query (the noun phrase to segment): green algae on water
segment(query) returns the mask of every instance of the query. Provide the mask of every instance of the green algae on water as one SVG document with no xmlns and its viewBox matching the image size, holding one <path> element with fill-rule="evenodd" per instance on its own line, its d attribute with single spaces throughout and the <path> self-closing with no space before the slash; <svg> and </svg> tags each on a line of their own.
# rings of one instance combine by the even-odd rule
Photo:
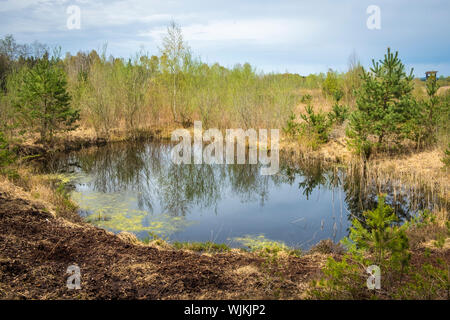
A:
<svg viewBox="0 0 450 320">
<path fill-rule="evenodd" d="M 71 197 L 78 205 L 80 209 L 88 214 L 86 218 L 87 221 L 99 227 L 107 229 L 116 232 L 125 231 L 134 233 L 149 232 L 156 234 L 163 237 L 166 237 L 183 228 L 191 224 L 191 222 L 186 221 L 184 217 L 174 216 L 164 213 L 158 214 L 139 209 L 136 204 L 137 202 L 136 196 L 128 193 L 104 193 L 91 191 L 89 192 L 72 192 Z"/>
</svg>

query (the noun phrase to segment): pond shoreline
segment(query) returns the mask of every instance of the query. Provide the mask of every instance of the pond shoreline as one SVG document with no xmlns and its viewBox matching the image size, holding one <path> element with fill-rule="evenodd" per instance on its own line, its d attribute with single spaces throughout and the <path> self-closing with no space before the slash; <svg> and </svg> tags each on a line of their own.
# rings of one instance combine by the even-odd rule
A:
<svg viewBox="0 0 450 320">
<path fill-rule="evenodd" d="M 65 219 L 56 217 L 40 205 L 27 200 L 0 191 L 0 245 L 3 249 L 0 255 L 1 280 L 0 285 L 0 298 L 7 299 L 248 299 L 301 298 L 308 283 L 326 261 L 326 254 L 312 254 L 296 257 L 287 255 L 280 257 L 282 263 L 271 266 L 269 271 L 262 267 L 266 261 L 263 256 L 234 249 L 226 252 L 200 254 L 189 250 L 166 248 L 152 244 L 143 244 L 130 234 L 114 234 L 86 223 L 73 223 Z M 66 286 L 66 267 L 76 264 L 81 269 L 81 290 L 68 290 Z M 274 275 L 283 273 L 283 278 Z"/>
<path fill-rule="evenodd" d="M 268 273 L 262 266 L 266 260 L 257 254 L 233 249 L 228 252 L 198 254 L 190 250 L 176 249 L 153 244 L 147 245 L 128 235 L 116 235 L 85 222 L 76 214 L 76 207 L 63 210 L 66 214 L 60 214 L 53 207 L 59 208 L 61 197 L 51 197 L 37 202 L 28 188 L 15 185 L 6 179 L 0 188 L 0 245 L 3 249 L 0 256 L 0 269 L 2 273 L 0 284 L 0 298 L 49 299 L 175 299 L 184 298 L 199 299 L 280 298 L 305 298 L 308 283 L 318 275 L 330 253 L 307 253 L 299 257 L 286 255 L 281 257 L 283 263 L 272 266 Z M 28 144 L 18 148 L 19 155 L 30 157 L 57 152 L 66 152 L 128 140 L 123 134 L 109 140 L 75 136 L 59 140 L 57 147 L 49 149 L 39 145 Z M 343 165 L 358 164 L 356 157 L 323 157 L 320 153 L 303 154 L 287 143 L 281 143 L 282 149 L 296 161 L 310 157 L 318 157 L 326 161 Z M 68 276 L 65 272 L 68 266 L 75 263 L 79 265 L 86 280 L 81 290 L 68 290 L 65 285 Z M 168 140 L 168 136 L 161 131 L 151 131 L 139 138 Z M 439 188 L 444 198 L 448 196 L 448 184 L 444 173 L 444 186 Z M 373 168 L 379 168 L 388 160 L 377 159 Z M 33 176 L 32 169 L 23 174 Z M 277 272 L 283 274 L 281 278 L 274 276 Z M 391 178 L 395 177 L 395 170 L 391 171 Z M 32 161 L 40 161 L 39 156 Z M 419 178 L 414 183 L 423 182 Z"/>
<path fill-rule="evenodd" d="M 379 154 L 374 156 L 368 161 L 364 161 L 349 150 L 346 145 L 345 137 L 334 138 L 316 150 L 303 147 L 296 142 L 281 136 L 280 144 L 280 155 L 288 157 L 294 161 L 314 160 L 346 166 L 366 166 L 367 171 L 376 172 L 376 176 L 384 176 L 388 179 L 398 179 L 406 184 L 423 185 L 433 189 L 444 197 L 450 200 L 450 175 L 449 168 L 445 168 L 441 160 L 445 154 L 437 148 L 394 155 Z M 100 137 L 91 129 L 78 129 L 55 138 L 54 145 L 50 147 L 30 139 L 25 142 L 15 144 L 14 148 L 16 153 L 25 159 L 38 160 L 56 153 L 76 151 L 86 148 L 105 145 L 118 142 L 137 141 L 170 141 L 172 132 L 176 127 L 157 127 L 137 130 L 131 133 L 123 130 L 113 130 L 108 137 Z"/>
</svg>

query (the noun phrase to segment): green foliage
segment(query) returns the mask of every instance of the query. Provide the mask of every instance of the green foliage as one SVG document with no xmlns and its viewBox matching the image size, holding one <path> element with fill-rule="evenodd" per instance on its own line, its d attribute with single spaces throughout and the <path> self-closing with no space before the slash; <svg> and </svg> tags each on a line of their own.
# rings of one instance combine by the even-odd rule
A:
<svg viewBox="0 0 450 320">
<path fill-rule="evenodd" d="M 225 244 L 219 244 L 208 241 L 206 242 L 175 242 L 171 244 L 177 249 L 183 249 L 201 252 L 227 252 L 231 250 L 230 247 Z"/>
<path fill-rule="evenodd" d="M 436 126 L 437 122 L 437 117 L 439 113 L 439 100 L 437 96 L 437 91 L 439 90 L 439 86 L 437 82 L 435 77 L 430 77 L 428 80 L 426 85 L 427 89 L 428 100 L 423 104 L 425 108 L 423 109 L 424 115 L 424 119 L 423 124 L 426 129 L 429 133 L 429 135 L 424 137 L 430 140 L 435 139 Z"/>
<path fill-rule="evenodd" d="M 348 106 L 344 105 L 339 105 L 336 101 L 332 108 L 332 112 L 328 113 L 328 117 L 331 122 L 336 123 L 340 125 L 346 120 L 347 120 L 350 112 Z"/>
<path fill-rule="evenodd" d="M 342 99 L 344 95 L 344 91 L 339 88 L 333 91 L 333 96 L 335 100 L 335 104 L 333 105 L 332 110 L 328 115 L 329 120 L 333 123 L 338 123 L 336 124 L 340 125 L 347 119 L 349 114 L 349 110 L 348 106 L 339 104 L 340 100 Z"/>
<path fill-rule="evenodd" d="M 333 93 L 333 96 L 336 102 L 336 103 L 340 103 L 339 102 L 342 98 L 344 94 L 344 92 L 339 88 L 340 89 L 335 89 Z"/>
<path fill-rule="evenodd" d="M 9 146 L 8 142 L 5 137 L 3 132 L 0 131 L 0 168 L 4 167 L 10 164 L 14 161 L 14 157 L 12 152 L 9 150 Z"/>
<path fill-rule="evenodd" d="M 297 136 L 300 132 L 300 125 L 297 121 L 296 123 L 296 117 L 294 113 L 292 113 L 289 117 L 286 123 L 286 125 L 283 129 L 283 130 L 288 136 L 293 137 Z"/>
<path fill-rule="evenodd" d="M 427 98 L 414 105 L 415 108 L 411 112 L 415 115 L 405 126 L 406 130 L 406 136 L 416 142 L 417 148 L 434 144 L 437 140 L 438 128 L 439 130 L 438 122 L 441 117 L 441 102 L 437 95 L 439 87 L 435 77 L 429 77 L 426 84 Z"/>
<path fill-rule="evenodd" d="M 338 261 L 333 258 L 329 257 L 327 261 L 326 265 L 323 269 L 323 276 L 321 279 L 312 281 L 312 287 L 309 292 L 311 296 L 317 299 L 329 300 L 346 299 L 360 299 L 367 296 L 366 278 L 367 277 L 359 261 L 353 259 L 351 255 L 344 255 L 340 261 Z"/>
<path fill-rule="evenodd" d="M 312 102 L 312 96 L 309 94 L 304 94 L 301 98 L 301 100 L 300 100 L 302 103 L 309 104 Z"/>
<path fill-rule="evenodd" d="M 218 64 L 209 65 L 191 55 L 185 43 L 181 44 L 182 36 L 171 27 L 171 36 L 165 47 L 161 49 L 161 57 L 149 56 L 140 52 L 133 60 L 126 62 L 122 59 L 98 57 L 94 50 L 88 55 L 80 53 L 75 56 L 66 57 L 64 63 L 69 77 L 69 90 L 73 97 L 73 105 L 81 109 L 82 120 L 86 127 L 93 127 L 99 135 L 109 136 L 114 128 L 127 129 L 152 126 L 177 125 L 190 126 L 195 118 L 201 120 L 204 128 L 228 128 L 233 127 L 250 128 L 283 126 L 299 99 L 294 90 L 305 81 L 300 76 L 289 74 L 260 74 L 251 64 L 236 65 L 232 68 L 226 68 Z M 170 53 L 177 48 L 182 47 L 187 50 Z"/>
<path fill-rule="evenodd" d="M 338 261 L 330 257 L 323 271 L 324 276 L 318 281 L 313 281 L 310 293 L 313 297 L 324 299 L 350 299 L 377 298 L 377 292 L 369 291 L 366 286 L 367 273 L 366 268 L 370 265 L 376 265 L 380 267 L 383 280 L 382 286 L 384 290 L 392 286 L 395 279 L 402 279 L 408 268 L 410 257 L 409 245 L 405 230 L 407 225 L 400 226 L 392 208 L 385 204 L 385 196 L 379 196 L 377 208 L 363 213 L 364 220 L 353 219 L 350 235 L 342 241 L 348 252 Z"/>
<path fill-rule="evenodd" d="M 183 39 L 181 28 L 176 23 L 172 21 L 170 25 L 167 28 L 167 34 L 162 38 L 163 46 L 160 53 L 162 54 L 161 61 L 161 66 L 163 73 L 163 78 L 170 89 L 171 101 L 171 109 L 174 122 L 183 123 L 190 121 L 186 108 L 180 103 L 179 98 L 180 98 L 179 93 L 182 89 L 182 85 L 181 81 L 183 68 L 189 63 L 191 58 L 189 49 Z"/>
<path fill-rule="evenodd" d="M 410 221 L 405 222 L 405 227 L 411 227 L 422 228 L 431 224 L 435 223 L 436 217 L 436 216 L 432 214 L 429 210 L 425 210 L 420 212 L 416 215 L 412 217 Z"/>
<path fill-rule="evenodd" d="M 286 134 L 291 137 L 295 137 L 300 135 L 306 137 L 313 148 L 328 141 L 331 127 L 334 121 L 338 122 L 342 120 L 342 122 L 344 121 L 347 113 L 347 108 L 344 106 L 338 106 L 334 113 L 327 114 L 321 111 L 317 112 L 314 111 L 312 106 L 309 102 L 305 108 L 305 113 L 300 114 L 300 118 L 304 121 L 300 123 L 296 121 L 296 117 L 294 113 L 291 113 L 286 123 L 286 125 L 283 129 Z"/>
<path fill-rule="evenodd" d="M 30 69 L 25 73 L 22 85 L 18 91 L 18 98 L 16 105 L 23 126 L 31 126 L 32 129 L 36 129 L 40 133 L 41 141 L 46 142 L 51 141 L 55 131 L 68 130 L 74 129 L 74 122 L 79 119 L 79 112 L 70 106 L 70 97 L 66 89 L 67 84 L 64 71 L 58 65 L 56 59 L 49 60 L 47 55 L 41 59 Z"/>
<path fill-rule="evenodd" d="M 449 226 L 447 226 L 447 235 L 439 234 L 433 245 L 438 249 L 432 254 L 430 249 L 426 249 L 424 254 L 421 250 L 415 253 L 415 266 L 410 265 L 411 261 L 408 240 L 406 232 L 416 232 L 418 228 L 436 227 L 436 216 L 428 211 L 423 211 L 401 226 L 397 225 L 397 220 L 391 207 L 385 204 L 385 197 L 380 195 L 377 209 L 364 212 L 364 221 L 353 219 L 349 237 L 342 241 L 349 251 L 339 259 L 329 257 L 327 263 L 323 270 L 323 278 L 313 282 L 309 293 L 311 297 L 322 299 L 375 299 L 379 298 L 402 299 L 448 299 L 450 290 L 449 275 L 449 265 L 445 258 L 445 250 L 443 246 L 448 235 Z M 374 264 L 381 268 L 381 290 L 372 291 L 367 289 L 366 284 L 367 277 L 366 268 Z"/>
<path fill-rule="evenodd" d="M 138 122 L 142 107 L 145 102 L 145 94 L 148 89 L 148 83 L 146 80 L 148 77 L 148 70 L 136 59 L 133 65 L 130 60 L 127 65 L 123 64 L 120 64 L 120 70 L 118 73 L 122 75 L 120 80 L 119 86 L 122 90 L 122 93 L 124 97 L 124 104 L 123 109 L 126 121 L 127 130 L 132 131 L 135 127 L 136 123 Z"/>
<path fill-rule="evenodd" d="M 287 246 L 283 242 L 275 241 L 266 238 L 262 235 L 254 237 L 250 236 L 235 238 L 234 240 L 243 244 L 253 252 L 256 252 L 262 256 L 270 258 L 270 260 L 276 260 L 279 253 L 283 252 L 289 255 L 298 257 L 302 254 L 300 249 L 291 248 Z"/>
<path fill-rule="evenodd" d="M 450 90 L 446 89 L 442 94 L 438 95 L 439 99 L 439 109 L 438 107 L 439 113 L 437 116 L 437 127 L 435 130 L 437 136 L 436 139 L 439 146 L 444 148 L 450 145 Z"/>
<path fill-rule="evenodd" d="M 400 143 L 402 138 L 410 131 L 409 121 L 414 118 L 415 114 L 416 102 L 412 96 L 413 84 L 413 69 L 408 76 L 405 72 L 405 68 L 398 56 L 398 52 L 392 54 L 389 48 L 383 59 L 378 62 L 373 61 L 373 66 L 369 72 L 363 71 L 361 88 L 357 92 L 356 109 L 350 118 L 349 126 L 347 133 L 350 139 L 350 146 L 358 153 L 369 157 L 374 146 L 385 148 L 387 143 L 391 141 L 396 144 Z"/>
<path fill-rule="evenodd" d="M 388 52 L 381 64 L 376 63 L 369 72 L 364 72 L 356 56 L 350 57 L 348 73 L 340 74 L 330 69 L 327 74 L 314 74 L 303 77 L 297 74 L 264 74 L 248 63 L 238 64 L 229 69 L 217 64 L 206 64 L 192 54 L 184 39 L 180 27 L 172 22 L 163 38 L 159 56 L 151 56 L 141 51 L 129 60 L 106 55 L 106 46 L 100 55 L 94 49 L 89 53 L 79 52 L 75 55 L 67 54 L 63 60 L 49 59 L 41 54 L 43 48 L 17 44 L 11 36 L 0 41 L 0 74 L 3 92 L 0 96 L 0 116 L 1 130 L 11 136 L 27 132 L 30 127 L 40 132 L 43 140 L 51 140 L 54 132 L 72 129 L 78 116 L 76 110 L 80 110 L 80 125 L 84 128 L 93 128 L 99 136 L 108 137 L 117 132 L 127 131 L 132 136 L 148 128 L 178 125 L 191 126 L 194 119 L 202 120 L 204 128 L 216 127 L 221 129 L 233 127 L 250 128 L 284 127 L 286 134 L 292 137 L 304 135 L 314 149 L 327 141 L 332 124 L 342 125 L 348 119 L 347 133 L 350 147 L 367 158 L 377 149 L 397 148 L 405 139 L 414 140 L 420 147 L 436 142 L 442 147 L 448 144 L 449 103 L 450 95 L 437 96 L 431 82 L 428 85 L 429 98 L 418 104 L 411 97 L 410 82 L 398 57 Z M 326 96 L 336 101 L 329 115 L 312 111 L 312 94 L 299 95 L 300 88 L 314 89 L 321 88 Z M 302 117 L 304 124 L 297 123 L 293 112 L 300 101 L 308 106 Z M 36 84 L 38 72 L 47 78 L 45 90 Z M 51 110 L 44 111 L 44 93 L 52 97 Z M 355 102 L 353 95 L 357 88 L 356 110 L 349 116 L 349 111 Z M 67 87 L 67 97 L 61 87 Z"/>
<path fill-rule="evenodd" d="M 355 153 L 361 155 L 364 159 L 369 159 L 372 153 L 373 146 L 373 142 L 369 140 L 370 130 L 370 120 L 364 114 L 364 113 L 358 110 L 356 110 L 349 115 L 349 124 L 346 130 L 346 134 L 349 139 L 347 141 L 349 148 L 353 149 Z"/>
<path fill-rule="evenodd" d="M 342 98 L 343 94 L 341 81 L 339 78 L 338 73 L 330 69 L 327 73 L 327 75 L 322 85 L 322 89 L 325 95 L 327 95 L 335 98 L 339 97 L 339 101 Z"/>
<path fill-rule="evenodd" d="M 56 212 L 59 216 L 63 216 L 73 214 L 78 214 L 78 207 L 75 203 L 71 198 L 68 189 L 68 183 L 60 179 L 57 183 L 55 191 L 55 196 Z"/>
<path fill-rule="evenodd" d="M 167 244 L 168 239 L 169 238 L 160 236 L 159 234 L 153 231 L 149 231 L 147 232 L 148 236 L 140 240 L 144 243 L 147 244 L 153 243 L 151 244 L 153 244 L 164 247 L 168 245 Z"/>
<path fill-rule="evenodd" d="M 331 126 L 332 123 L 328 120 L 326 113 L 320 111 L 316 113 L 311 105 L 307 105 L 305 108 L 305 113 L 299 116 L 305 121 L 301 124 L 302 130 L 302 134 L 307 135 L 316 140 L 319 144 L 328 142 L 328 137 Z"/>
<path fill-rule="evenodd" d="M 355 218 L 352 222 L 349 238 L 344 240 L 345 244 L 352 250 L 361 250 L 368 253 L 374 257 L 373 263 L 384 267 L 386 263 L 404 268 L 408 265 L 410 257 L 408 239 L 405 232 L 405 227 L 397 225 L 398 220 L 393 210 L 390 206 L 385 204 L 385 196 L 380 196 L 377 208 L 371 211 L 370 210 L 363 213 L 365 219 L 364 223 Z"/>
<path fill-rule="evenodd" d="M 302 84 L 303 87 L 310 89 L 321 88 L 323 82 L 326 76 L 325 74 L 321 73 L 319 74 L 311 74 L 307 76 Z"/>
<path fill-rule="evenodd" d="M 410 281 L 409 281 L 399 288 L 394 298 L 405 300 L 405 299 L 422 300 L 429 300 L 438 298 L 443 299 L 450 299 L 449 291 L 450 293 L 449 270 L 449 264 L 445 260 L 438 258 L 434 263 L 428 262 L 422 265 L 419 270 L 412 272 Z"/>
<path fill-rule="evenodd" d="M 354 100 L 355 92 L 360 88 L 362 80 L 361 78 L 363 69 L 359 60 L 359 59 L 354 51 L 350 56 L 348 60 L 348 71 L 343 76 L 343 86 L 344 94 L 346 97 L 347 103 L 354 105 Z"/>
<path fill-rule="evenodd" d="M 442 75 L 440 76 L 439 76 L 437 80 L 440 86 L 446 86 L 450 85 L 450 76 L 445 77 Z"/>
<path fill-rule="evenodd" d="M 155 126 L 159 127 L 178 125 L 189 127 L 195 119 L 202 120 L 204 128 L 216 127 L 221 129 L 230 127 L 253 128 L 282 127 L 288 120 L 290 115 L 302 97 L 306 104 L 312 99 L 311 95 L 299 96 L 298 88 L 319 89 L 326 76 L 321 74 L 302 77 L 297 74 L 264 74 L 248 63 L 238 64 L 231 68 L 226 68 L 218 64 L 206 64 L 192 54 L 184 39 L 180 27 L 172 22 L 163 37 L 159 56 L 150 56 L 144 52 L 139 52 L 130 60 L 120 59 L 106 54 L 106 45 L 100 54 L 93 50 L 89 53 L 79 52 L 75 55 L 67 54 L 63 60 L 49 61 L 51 73 L 61 72 L 67 74 L 67 91 L 71 98 L 70 103 L 71 109 L 80 110 L 80 121 L 76 123 L 85 128 L 93 128 L 98 135 L 107 138 L 115 133 L 125 131 L 132 135 L 136 132 Z M 35 56 L 30 52 L 23 61 L 18 58 L 22 56 L 21 46 L 7 38 L 5 42 L 5 69 L 2 76 L 5 81 L 5 99 L 0 100 L 0 118 L 3 130 L 8 125 L 12 134 L 32 128 L 42 132 L 49 141 L 55 130 L 45 130 L 46 125 L 61 124 L 60 128 L 65 130 L 66 124 L 57 120 L 49 124 L 42 112 L 38 114 L 29 112 L 40 104 L 31 101 L 31 95 L 19 93 L 24 86 L 23 80 L 40 67 L 35 64 L 42 64 L 42 55 Z"/>
</svg>

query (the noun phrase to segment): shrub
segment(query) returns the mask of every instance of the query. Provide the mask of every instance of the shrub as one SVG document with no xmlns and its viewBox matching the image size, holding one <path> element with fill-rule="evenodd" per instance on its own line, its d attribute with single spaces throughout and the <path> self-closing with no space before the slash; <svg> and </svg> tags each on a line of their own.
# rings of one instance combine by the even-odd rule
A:
<svg viewBox="0 0 450 320">
<path fill-rule="evenodd" d="M 433 261 L 424 263 L 421 267 L 411 273 L 409 281 L 400 287 L 394 297 L 398 299 L 415 299 L 413 300 L 424 299 L 428 300 L 433 299 L 450 299 L 449 291 L 450 293 L 449 270 L 449 264 L 444 259 L 438 258 Z"/>
<path fill-rule="evenodd" d="M 302 96 L 300 101 L 303 103 L 308 104 L 310 104 L 312 101 L 312 96 L 310 94 L 306 94 Z"/>
<path fill-rule="evenodd" d="M 437 140 L 439 126 L 438 125 L 439 118 L 445 118 L 441 114 L 441 107 L 442 101 L 438 98 L 437 93 L 439 86 L 436 81 L 436 77 L 430 77 L 426 83 L 427 99 L 425 99 L 416 104 L 412 105 L 411 112 L 414 116 L 410 121 L 405 123 L 405 137 L 409 138 L 415 141 L 417 149 L 421 147 L 428 146 L 434 144 Z"/>
<path fill-rule="evenodd" d="M 1 168 L 12 163 L 14 158 L 12 153 L 9 149 L 9 145 L 5 137 L 4 136 L 3 132 L 0 131 L 0 168 Z"/>
<path fill-rule="evenodd" d="M 360 111 L 357 110 L 349 115 L 349 124 L 346 130 L 346 134 L 349 139 L 347 141 L 349 148 L 354 150 L 353 151 L 357 154 L 361 155 L 364 159 L 369 159 L 372 153 L 373 145 L 372 141 L 369 140 L 369 122 L 363 115 Z"/>
<path fill-rule="evenodd" d="M 363 212 L 363 215 L 365 219 L 364 224 L 356 218 L 352 222 L 349 238 L 345 239 L 344 243 L 353 250 L 356 249 L 368 253 L 374 257 L 373 262 L 379 265 L 384 265 L 388 263 L 401 267 L 402 269 L 408 265 L 410 257 L 408 239 L 405 232 L 405 227 L 397 225 L 398 219 L 394 213 L 393 208 L 385 204 L 385 196 L 379 196 L 378 206 L 375 210 Z"/>
<path fill-rule="evenodd" d="M 328 117 L 331 122 L 336 123 L 340 125 L 343 124 L 344 121 L 348 119 L 349 111 L 349 110 L 348 106 L 344 105 L 339 105 L 336 101 L 332 108 L 332 112 L 328 113 Z"/>
<path fill-rule="evenodd" d="M 326 114 L 320 111 L 316 113 L 313 109 L 311 105 L 307 105 L 305 108 L 305 113 L 299 116 L 305 121 L 301 125 L 303 134 L 310 135 L 311 138 L 316 139 L 318 143 L 325 143 L 328 141 L 330 128 L 331 128 L 331 124 L 328 120 Z"/>
<path fill-rule="evenodd" d="M 339 87 L 339 89 L 334 90 L 333 94 L 334 100 L 335 98 L 336 103 L 340 103 L 339 102 L 342 98 L 344 94 L 343 89 L 342 91 Z"/>
<path fill-rule="evenodd" d="M 300 132 L 300 124 L 295 121 L 296 116 L 295 115 L 293 112 L 289 117 L 286 123 L 286 127 L 283 128 L 283 130 L 288 136 L 293 137 L 297 136 Z"/>
<path fill-rule="evenodd" d="M 366 275 L 360 264 L 349 255 L 344 255 L 340 262 L 330 257 L 327 261 L 326 266 L 322 269 L 323 277 L 319 280 L 312 280 L 312 288 L 308 292 L 311 297 L 319 299 L 331 300 L 342 299 L 361 299 L 361 297 L 366 297 L 368 293 L 366 285 Z"/>
<path fill-rule="evenodd" d="M 363 70 L 362 78 L 363 82 L 361 87 L 357 92 L 356 109 L 350 118 L 350 121 L 347 133 L 350 139 L 349 145 L 358 153 L 362 154 L 367 157 L 369 157 L 374 146 L 382 148 L 386 147 L 386 141 L 392 140 L 399 144 L 404 134 L 410 130 L 410 121 L 414 118 L 416 103 L 412 95 L 413 85 L 413 69 L 408 76 L 405 72 L 405 68 L 398 56 L 398 51 L 394 55 L 388 47 L 387 53 L 383 59 L 376 63 L 373 60 L 373 66 L 369 72 Z"/>
<path fill-rule="evenodd" d="M 69 130 L 74 129 L 73 123 L 79 119 L 79 112 L 70 106 L 70 102 L 71 98 L 66 89 L 67 85 L 65 72 L 57 64 L 55 59 L 49 60 L 46 54 L 25 74 L 22 85 L 19 89 L 16 105 L 17 110 L 21 116 L 23 126 L 32 126 L 32 129 L 36 128 L 40 135 L 42 142 L 47 142 L 52 140 L 54 132 L 61 130 Z"/>
<path fill-rule="evenodd" d="M 341 82 L 341 80 L 340 80 L 337 72 L 330 69 L 327 73 L 327 75 L 322 85 L 322 90 L 325 95 L 334 97 L 339 96 L 342 98 L 343 94 Z"/>
<path fill-rule="evenodd" d="M 385 204 L 385 197 L 380 195 L 377 209 L 363 213 L 364 221 L 353 219 L 349 237 L 342 241 L 348 251 L 339 262 L 333 258 L 329 258 L 323 270 L 323 277 L 318 281 L 313 281 L 310 293 L 313 297 L 325 299 L 357 299 L 373 297 L 379 293 L 369 291 L 366 286 L 367 273 L 366 268 L 370 265 L 378 265 L 382 271 L 384 289 L 391 287 L 394 280 L 401 278 L 407 270 L 410 259 L 408 239 L 405 232 L 405 227 L 397 225 L 397 219 L 391 207 Z"/>
<path fill-rule="evenodd" d="M 442 160 L 443 164 L 444 162 L 445 167 L 450 167 L 450 144 L 449 142 L 448 147 L 445 151 L 445 154 L 443 159 Z"/>
</svg>

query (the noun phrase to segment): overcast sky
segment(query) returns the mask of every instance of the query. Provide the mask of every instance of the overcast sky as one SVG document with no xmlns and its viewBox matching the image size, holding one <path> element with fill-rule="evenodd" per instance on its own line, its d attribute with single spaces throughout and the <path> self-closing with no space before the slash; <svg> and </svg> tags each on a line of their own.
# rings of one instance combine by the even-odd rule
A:
<svg viewBox="0 0 450 320">
<path fill-rule="evenodd" d="M 450 76 L 450 45 L 449 41 L 450 27 L 450 0 L 392 0 L 388 1 L 374 0 L 309 0 L 279 0 L 275 1 L 253 0 L 164 1 L 144 0 L 118 1 L 83 0 L 0 0 L 0 35 L 13 34 L 20 43 L 38 41 L 52 45 L 61 45 L 63 52 L 69 51 L 75 53 L 80 50 L 100 49 L 104 43 L 108 42 L 108 53 L 127 58 L 143 48 L 151 54 L 158 54 L 161 37 L 170 21 L 175 20 L 182 28 L 186 40 L 194 53 L 208 63 L 218 62 L 229 67 L 237 63 L 249 62 L 260 70 L 267 72 L 295 72 L 305 75 L 311 73 L 326 72 L 328 68 L 344 71 L 350 54 L 355 51 L 363 64 L 368 66 L 372 58 L 381 59 L 388 46 L 397 51 L 407 67 L 414 67 L 416 75 L 421 76 L 428 70 L 439 70 L 438 75 Z M 377 5 L 380 9 L 380 29 L 368 29 L 366 22 L 370 15 L 366 12 L 368 5 Z M 67 24 L 68 15 L 67 10 L 73 4 L 80 8 L 80 29 L 68 29 Z"/>
</svg>

